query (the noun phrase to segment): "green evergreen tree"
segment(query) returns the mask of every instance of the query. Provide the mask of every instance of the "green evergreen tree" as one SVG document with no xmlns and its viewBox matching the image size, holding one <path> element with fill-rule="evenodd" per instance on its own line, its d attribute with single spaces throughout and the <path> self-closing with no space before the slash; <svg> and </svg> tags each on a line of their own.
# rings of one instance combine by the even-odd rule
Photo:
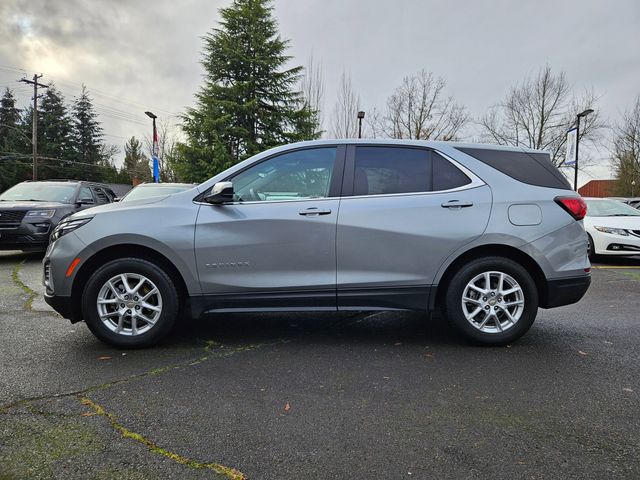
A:
<svg viewBox="0 0 640 480">
<path fill-rule="evenodd" d="M 27 154 L 30 147 L 30 141 L 23 131 L 21 123 L 21 111 L 17 108 L 15 98 L 12 91 L 7 87 L 0 101 L 0 192 L 25 179 L 29 166 L 26 160 L 21 154 Z"/>
<path fill-rule="evenodd" d="M 38 109 L 38 156 L 43 158 L 39 160 L 38 179 L 55 178 L 73 178 L 78 170 L 68 161 L 73 160 L 74 156 L 72 145 L 72 123 L 62 93 L 57 90 L 52 84 L 44 93 Z"/>
<path fill-rule="evenodd" d="M 127 184 L 131 184 L 127 170 L 122 166 L 119 170 L 116 166 L 113 158 L 120 150 L 115 146 L 109 146 L 103 145 L 101 156 L 103 158 L 98 162 L 97 167 L 99 169 L 100 179 L 99 181 L 106 183 Z"/>
<path fill-rule="evenodd" d="M 301 93 L 294 88 L 299 83 L 302 67 L 284 68 L 291 58 L 285 54 L 289 42 L 280 38 L 270 0 L 234 0 L 231 6 L 220 10 L 220 25 L 205 37 L 202 63 L 205 70 L 205 82 L 196 96 L 196 107 L 188 109 L 183 118 L 183 127 L 187 140 L 178 146 L 176 170 L 181 178 L 192 181 L 199 181 L 267 148 L 287 143 L 315 137 L 313 112 L 307 108 Z"/>
<path fill-rule="evenodd" d="M 81 94 L 75 101 L 72 108 L 73 116 L 72 138 L 75 156 L 75 160 L 90 165 L 84 165 L 87 179 L 96 180 L 100 180 L 100 168 L 93 168 L 92 165 L 98 165 L 102 159 L 102 142 L 103 134 L 101 125 L 97 118 L 98 116 L 94 109 L 92 100 L 83 84 Z"/>
<path fill-rule="evenodd" d="M 16 107 L 16 101 L 12 91 L 7 87 L 0 101 L 0 151 L 11 151 L 16 145 L 18 136 L 22 133 L 19 128 L 21 117 L 20 109 Z"/>
<path fill-rule="evenodd" d="M 149 160 L 144 156 L 142 143 L 134 137 L 131 137 L 124 145 L 125 155 L 123 169 L 128 175 L 128 183 L 133 183 L 134 181 L 143 182 L 150 181 L 152 176 L 149 164 Z"/>
</svg>

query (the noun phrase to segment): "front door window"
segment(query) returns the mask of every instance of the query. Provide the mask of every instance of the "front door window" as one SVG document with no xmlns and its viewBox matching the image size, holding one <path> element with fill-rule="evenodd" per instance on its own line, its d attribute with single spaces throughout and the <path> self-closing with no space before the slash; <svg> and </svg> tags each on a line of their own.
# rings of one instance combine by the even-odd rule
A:
<svg viewBox="0 0 640 480">
<path fill-rule="evenodd" d="M 296 151 L 277 156 L 251 167 L 232 178 L 235 192 L 234 201 L 239 202 L 274 201 L 311 199 L 326 198 L 329 194 L 331 176 L 336 156 L 336 147 L 318 148 Z"/>
</svg>

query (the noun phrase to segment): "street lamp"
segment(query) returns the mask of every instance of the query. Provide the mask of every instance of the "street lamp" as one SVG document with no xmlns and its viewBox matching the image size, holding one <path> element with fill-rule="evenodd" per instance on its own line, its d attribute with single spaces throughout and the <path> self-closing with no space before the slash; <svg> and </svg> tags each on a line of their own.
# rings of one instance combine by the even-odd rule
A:
<svg viewBox="0 0 640 480">
<path fill-rule="evenodd" d="M 365 116 L 365 112 L 363 111 L 359 111 L 357 114 L 358 122 L 359 120 L 358 134 L 358 138 L 362 138 L 362 120 L 363 120 Z"/>
<path fill-rule="evenodd" d="M 578 189 L 578 158 L 580 134 L 580 119 L 594 112 L 594 110 L 589 108 L 580 113 L 576 117 L 576 150 L 575 154 L 574 177 L 574 189 L 577 193 Z"/>
<path fill-rule="evenodd" d="M 157 136 L 156 120 L 157 116 L 149 111 L 145 111 L 145 113 L 148 117 L 152 119 L 153 127 L 152 151 L 153 169 L 153 178 L 155 183 L 159 183 L 159 164 L 157 154 L 158 139 Z"/>
</svg>

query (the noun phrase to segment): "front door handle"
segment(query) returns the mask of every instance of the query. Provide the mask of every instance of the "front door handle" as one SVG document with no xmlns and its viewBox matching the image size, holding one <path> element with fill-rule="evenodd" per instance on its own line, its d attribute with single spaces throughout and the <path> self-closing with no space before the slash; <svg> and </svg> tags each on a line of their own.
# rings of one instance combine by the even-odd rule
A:
<svg viewBox="0 0 640 480">
<path fill-rule="evenodd" d="M 473 202 L 467 201 L 452 200 L 441 204 L 442 208 L 462 208 L 469 207 L 473 206 Z"/>
<path fill-rule="evenodd" d="M 299 211 L 299 215 L 307 216 L 311 216 L 326 215 L 331 214 L 331 210 L 329 209 L 321 209 L 314 207 L 312 207 L 307 209 Z"/>
</svg>

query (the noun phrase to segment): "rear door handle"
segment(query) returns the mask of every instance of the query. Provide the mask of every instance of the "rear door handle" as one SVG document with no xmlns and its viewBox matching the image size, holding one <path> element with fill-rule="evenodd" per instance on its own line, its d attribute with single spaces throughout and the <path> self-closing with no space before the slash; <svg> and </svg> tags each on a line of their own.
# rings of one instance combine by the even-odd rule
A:
<svg viewBox="0 0 640 480">
<path fill-rule="evenodd" d="M 452 200 L 441 204 L 442 208 L 462 208 L 469 207 L 473 206 L 473 202 L 467 201 Z"/>
<path fill-rule="evenodd" d="M 314 207 L 312 207 L 307 209 L 299 211 L 299 215 L 307 216 L 311 216 L 326 215 L 331 214 L 331 210 L 329 209 L 321 209 Z"/>
</svg>

